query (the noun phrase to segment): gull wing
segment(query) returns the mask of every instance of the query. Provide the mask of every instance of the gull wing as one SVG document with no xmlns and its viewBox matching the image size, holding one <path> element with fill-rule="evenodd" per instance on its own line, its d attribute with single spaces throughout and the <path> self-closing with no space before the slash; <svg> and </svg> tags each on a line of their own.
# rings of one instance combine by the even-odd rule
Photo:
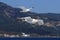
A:
<svg viewBox="0 0 60 40">
<path fill-rule="evenodd" d="M 27 9 L 23 6 L 19 7 L 23 10 L 25 10 Z"/>
</svg>

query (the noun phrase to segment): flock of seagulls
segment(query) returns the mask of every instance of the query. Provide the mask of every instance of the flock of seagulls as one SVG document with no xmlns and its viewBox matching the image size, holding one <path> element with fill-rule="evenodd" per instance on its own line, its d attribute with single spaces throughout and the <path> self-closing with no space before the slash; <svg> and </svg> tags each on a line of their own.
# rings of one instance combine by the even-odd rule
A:
<svg viewBox="0 0 60 40">
<path fill-rule="evenodd" d="M 44 20 L 40 19 L 35 19 L 28 16 L 28 17 L 16 18 L 18 19 L 22 19 L 22 21 L 26 21 L 27 23 L 34 24 L 43 25 L 44 24 Z"/>
<path fill-rule="evenodd" d="M 30 37 L 30 35 L 23 32 L 22 35 L 18 35 L 10 34 L 0 34 L 0 36 L 7 37 L 13 38 L 16 37 Z"/>
</svg>

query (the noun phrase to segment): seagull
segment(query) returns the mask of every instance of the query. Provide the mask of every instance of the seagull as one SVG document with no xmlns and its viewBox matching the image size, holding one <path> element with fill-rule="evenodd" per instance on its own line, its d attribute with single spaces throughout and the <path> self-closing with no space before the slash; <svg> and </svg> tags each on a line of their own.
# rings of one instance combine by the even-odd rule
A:
<svg viewBox="0 0 60 40">
<path fill-rule="evenodd" d="M 25 37 L 30 37 L 30 35 L 28 34 L 22 33 L 22 36 Z"/>
<path fill-rule="evenodd" d="M 29 8 L 25 8 L 24 6 L 20 7 L 20 8 L 23 10 L 19 12 L 27 12 L 31 11 L 32 8 L 35 8 L 33 7 Z"/>
</svg>

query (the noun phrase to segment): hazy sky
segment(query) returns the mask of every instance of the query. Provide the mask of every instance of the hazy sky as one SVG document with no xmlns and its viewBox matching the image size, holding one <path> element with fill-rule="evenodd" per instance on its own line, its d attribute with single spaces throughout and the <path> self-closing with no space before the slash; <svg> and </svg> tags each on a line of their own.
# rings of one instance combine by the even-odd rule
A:
<svg viewBox="0 0 60 40">
<path fill-rule="evenodd" d="M 17 7 L 24 6 L 28 8 L 33 7 L 35 8 L 31 11 L 42 13 L 49 13 L 47 12 L 54 13 L 60 13 L 60 0 L 0 0 L 0 2 L 3 2 L 14 7 Z"/>
</svg>

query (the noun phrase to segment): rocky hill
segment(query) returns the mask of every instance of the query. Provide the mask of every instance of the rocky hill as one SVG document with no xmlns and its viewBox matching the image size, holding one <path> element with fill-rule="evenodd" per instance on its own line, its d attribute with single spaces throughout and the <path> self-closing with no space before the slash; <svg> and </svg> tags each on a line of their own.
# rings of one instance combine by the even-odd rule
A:
<svg viewBox="0 0 60 40">
<path fill-rule="evenodd" d="M 23 10 L 20 8 L 15 8 L 8 5 L 4 3 L 0 2 L 0 31 L 11 32 L 22 33 L 20 32 L 29 33 L 33 33 L 43 35 L 60 35 L 60 14 L 54 13 L 42 13 L 28 12 L 19 12 Z M 16 18 L 27 17 L 29 16 L 35 19 L 40 19 L 44 20 L 44 25 L 40 25 L 30 24 L 26 22 L 22 21 L 20 20 L 22 19 L 18 19 Z"/>
</svg>

